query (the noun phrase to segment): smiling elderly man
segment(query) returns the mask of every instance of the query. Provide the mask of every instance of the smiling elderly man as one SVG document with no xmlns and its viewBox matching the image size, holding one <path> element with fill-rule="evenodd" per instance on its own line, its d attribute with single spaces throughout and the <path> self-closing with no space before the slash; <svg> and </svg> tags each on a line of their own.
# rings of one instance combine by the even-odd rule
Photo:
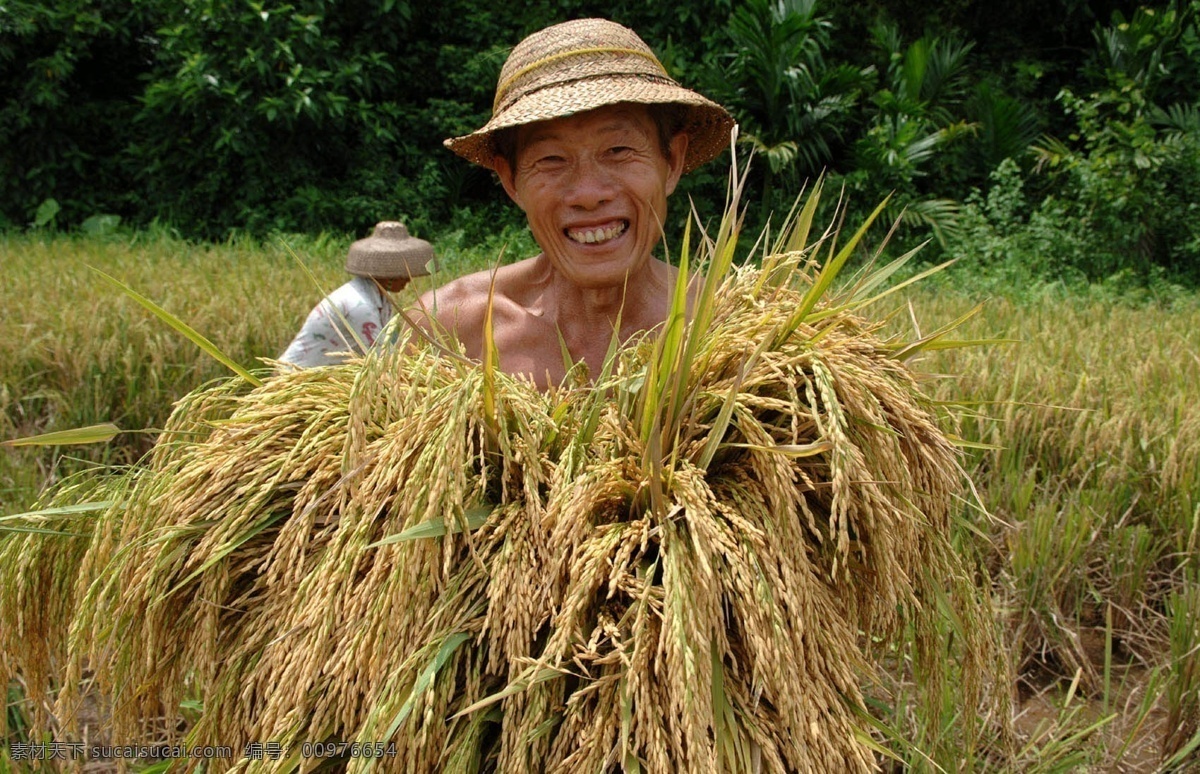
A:
<svg viewBox="0 0 1200 774">
<path fill-rule="evenodd" d="M 471 358 L 482 358 L 486 308 L 494 278 L 493 329 L 501 370 L 530 377 L 542 390 L 559 383 L 566 374 L 562 344 L 575 362 L 584 361 L 594 374 L 600 368 L 618 321 L 620 341 L 664 323 L 677 269 L 652 256 L 666 218 L 666 201 L 682 175 L 708 161 L 728 146 L 733 120 L 723 108 L 672 80 L 647 45 L 631 30 L 606 20 L 588 19 L 556 25 L 529 36 L 514 49 L 501 71 L 491 120 L 480 131 L 445 142 L 455 153 L 495 171 L 509 196 L 524 212 L 542 254 L 518 263 L 460 278 L 422 297 L 422 306 L 460 340 Z"/>
</svg>

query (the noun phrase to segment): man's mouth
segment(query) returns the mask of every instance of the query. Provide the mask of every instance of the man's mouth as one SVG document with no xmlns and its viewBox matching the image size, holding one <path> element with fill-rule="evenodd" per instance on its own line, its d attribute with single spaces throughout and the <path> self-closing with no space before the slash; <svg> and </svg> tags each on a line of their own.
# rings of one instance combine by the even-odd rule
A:
<svg viewBox="0 0 1200 774">
<path fill-rule="evenodd" d="M 563 229 L 566 236 L 573 241 L 582 244 L 594 244 L 606 242 L 619 236 L 627 230 L 630 223 L 626 220 L 619 220 L 606 225 L 580 229 Z"/>
</svg>

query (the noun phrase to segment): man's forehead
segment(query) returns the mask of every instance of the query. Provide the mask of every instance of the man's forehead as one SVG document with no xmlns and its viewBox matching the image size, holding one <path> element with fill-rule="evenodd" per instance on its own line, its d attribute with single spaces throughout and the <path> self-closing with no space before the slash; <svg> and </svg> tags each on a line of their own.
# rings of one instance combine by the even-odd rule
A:
<svg viewBox="0 0 1200 774">
<path fill-rule="evenodd" d="M 653 132 L 653 125 L 646 107 L 641 105 L 629 104 L 627 105 L 607 106 L 570 116 L 535 123 L 520 127 L 520 139 L 524 145 L 546 140 L 558 139 L 584 127 L 588 133 L 606 134 L 633 130 L 650 136 Z"/>
</svg>

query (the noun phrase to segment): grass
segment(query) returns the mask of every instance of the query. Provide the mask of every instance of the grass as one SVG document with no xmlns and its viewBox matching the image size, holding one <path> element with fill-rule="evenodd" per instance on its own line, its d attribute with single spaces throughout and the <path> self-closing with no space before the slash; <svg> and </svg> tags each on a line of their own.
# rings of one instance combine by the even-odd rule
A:
<svg viewBox="0 0 1200 774">
<path fill-rule="evenodd" d="M 995 447 L 970 449 L 968 464 L 990 517 L 964 503 L 956 541 L 983 557 L 1016 676 L 1017 738 L 1012 756 L 994 765 L 1023 771 L 1158 767 L 1162 757 L 1194 762 L 1200 705 L 1200 569 L 1200 408 L 1194 399 L 1200 379 L 1200 301 L 1179 297 L 1171 306 L 1127 305 L 1108 297 L 1046 295 L 992 299 L 954 335 L 964 339 L 1007 338 L 1019 343 L 926 352 L 918 368 L 947 376 L 933 388 L 941 399 L 968 402 L 959 431 L 968 442 Z M 245 367 L 281 351 L 320 294 L 282 246 L 244 243 L 199 248 L 159 234 L 96 239 L 0 236 L 0 435 L 5 438 L 106 422 L 128 429 L 162 426 L 173 400 L 228 371 L 92 275 L 85 263 L 120 279 L 186 320 Z M 109 446 L 70 448 L 83 461 L 56 460 L 52 450 L 0 449 L 0 514 L 25 510 L 40 487 L 89 461 L 130 462 L 149 447 L 149 436 L 126 434 Z M 893 328 L 927 333 L 970 312 L 979 299 L 927 285 L 906 293 L 911 310 L 891 319 Z M 347 240 L 317 240 L 294 245 L 328 290 L 344 280 L 341 264 Z M 434 246 L 446 260 L 445 277 L 487 265 L 496 244 L 469 251 L 454 235 Z M 929 748 L 954 719 L 927 707 L 912 722 Z M 898 665 L 893 694 L 905 692 L 912 673 Z M 922 751 L 913 747 L 906 767 L 922 768 Z"/>
<path fill-rule="evenodd" d="M 1191 743 L 1196 732 L 1199 617 L 1195 615 L 1200 532 L 1200 408 L 1195 397 L 1200 375 L 1200 302 L 1186 298 L 1167 307 L 1044 295 L 1021 300 L 994 298 L 960 331 L 963 338 L 1005 337 L 1015 344 L 934 353 L 924 365 L 932 372 L 952 375 L 936 391 L 944 398 L 974 402 L 979 408 L 962 421 L 964 438 L 997 448 L 974 450 L 969 467 L 992 519 L 975 519 L 1007 630 L 1021 700 L 1042 702 L 1056 713 L 1039 718 L 1058 731 L 1025 724 L 1027 740 L 1039 734 L 1066 739 L 1093 726 L 1068 757 L 1096 767 L 1126 764 L 1147 737 L 1154 737 L 1170 755 Z M 930 327 L 961 314 L 975 300 L 925 289 L 910 298 L 917 318 Z M 1071 712 L 1068 690 L 1076 704 L 1096 711 Z M 1135 770 L 1158 763 L 1141 760 Z"/>
<path fill-rule="evenodd" d="M 110 422 L 127 431 L 161 427 L 173 402 L 203 383 L 230 374 L 228 369 L 200 352 L 197 347 L 103 280 L 92 267 L 127 284 L 212 339 L 217 348 L 248 369 L 263 368 L 258 358 L 279 356 L 322 294 L 292 254 L 301 256 L 324 290 L 332 290 L 347 279 L 343 264 L 349 238 L 282 238 L 262 244 L 251 241 L 196 246 L 159 231 L 89 239 L 0 233 L 0 438 L 10 438 Z M 154 436 L 134 433 L 122 436 L 118 443 L 102 447 L 0 450 L 0 515 L 24 510 L 38 490 L 88 462 L 129 463 L 149 449 Z M 461 233 L 451 233 L 438 243 L 439 276 L 448 277 L 488 266 L 501 243 L 512 242 L 514 256 L 530 255 L 529 237 L 507 232 L 469 250 Z M 432 279 L 421 279 L 401 296 L 406 298 L 430 285 Z M 58 450 L 81 459 L 59 459 Z"/>
</svg>

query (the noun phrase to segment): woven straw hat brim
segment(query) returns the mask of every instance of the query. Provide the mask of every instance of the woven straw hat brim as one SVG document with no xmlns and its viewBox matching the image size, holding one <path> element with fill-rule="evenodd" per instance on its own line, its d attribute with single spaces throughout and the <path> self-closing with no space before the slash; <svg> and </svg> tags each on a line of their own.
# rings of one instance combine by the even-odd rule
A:
<svg viewBox="0 0 1200 774">
<path fill-rule="evenodd" d="M 676 104 L 688 106 L 690 110 L 682 130 L 690 136 L 684 172 L 689 172 L 714 158 L 729 147 L 734 120 L 725 109 L 708 99 L 665 78 L 627 74 L 606 74 L 567 83 L 556 84 L 525 94 L 493 118 L 481 129 L 471 134 L 446 140 L 444 144 L 455 153 L 472 162 L 491 169 L 497 151 L 493 137 L 497 130 L 573 115 L 602 107 L 624 103 L 647 104 Z"/>
<path fill-rule="evenodd" d="M 420 244 L 408 245 L 402 250 L 386 248 L 376 250 L 368 249 L 352 249 L 346 260 L 346 271 L 355 275 L 381 279 L 412 278 L 429 275 L 427 265 L 434 257 L 434 251 L 429 244 L 420 240 L 410 239 L 405 242 L 416 242 Z"/>
</svg>

